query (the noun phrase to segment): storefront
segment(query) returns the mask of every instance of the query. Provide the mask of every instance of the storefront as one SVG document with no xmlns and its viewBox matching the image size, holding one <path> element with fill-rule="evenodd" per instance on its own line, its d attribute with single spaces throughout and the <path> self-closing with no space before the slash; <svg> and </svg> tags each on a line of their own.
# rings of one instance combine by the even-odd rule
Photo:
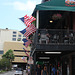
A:
<svg viewBox="0 0 75 75">
<path fill-rule="evenodd" d="M 74 66 L 75 58 L 75 7 L 73 6 L 66 5 L 65 0 L 50 0 L 52 1 L 48 1 L 38 5 L 36 5 L 36 7 L 33 13 L 33 14 L 36 18 L 36 24 L 35 24 L 37 29 L 36 34 L 34 36 L 32 48 L 32 51 L 33 55 L 32 53 L 34 60 L 34 69 L 35 67 L 34 71 L 37 71 L 35 70 L 36 68 L 36 63 L 37 61 L 41 61 L 44 62 L 45 65 L 47 65 L 49 74 L 51 74 L 51 70 L 53 63 L 56 66 L 57 70 L 57 75 L 59 75 L 60 72 L 60 75 L 71 75 L 75 74 L 74 69 L 75 71 L 75 64 Z M 52 52 L 58 52 L 55 54 L 52 54 Z M 51 54 L 46 54 L 46 52 L 48 52 Z M 61 54 L 56 54 L 59 53 Z M 43 58 L 48 58 L 46 59 Z M 35 75 L 35 73 L 33 74 Z"/>
</svg>

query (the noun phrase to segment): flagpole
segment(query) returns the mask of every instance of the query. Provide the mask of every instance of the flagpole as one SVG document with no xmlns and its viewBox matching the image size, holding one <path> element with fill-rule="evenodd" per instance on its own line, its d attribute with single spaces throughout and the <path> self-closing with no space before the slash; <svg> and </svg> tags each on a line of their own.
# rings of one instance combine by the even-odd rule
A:
<svg viewBox="0 0 75 75">
<path fill-rule="evenodd" d="M 38 30 L 39 26 L 39 10 L 37 10 L 36 15 L 36 27 Z"/>
<path fill-rule="evenodd" d="M 37 48 L 35 48 L 32 53 L 31 56 L 32 57 L 36 49 Z"/>
</svg>

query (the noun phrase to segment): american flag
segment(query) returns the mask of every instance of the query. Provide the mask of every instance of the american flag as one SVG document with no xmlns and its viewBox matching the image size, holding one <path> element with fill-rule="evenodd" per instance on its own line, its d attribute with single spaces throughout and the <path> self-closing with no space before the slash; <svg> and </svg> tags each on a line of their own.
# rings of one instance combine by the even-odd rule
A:
<svg viewBox="0 0 75 75">
<path fill-rule="evenodd" d="M 30 35 L 36 31 L 36 29 L 34 25 L 32 23 L 30 26 L 26 28 L 26 33 L 24 35 L 26 38 Z"/>
<path fill-rule="evenodd" d="M 24 48 L 22 49 L 26 50 L 24 51 L 29 53 L 29 51 Z"/>
<path fill-rule="evenodd" d="M 36 18 L 32 16 L 25 15 L 24 17 L 20 18 L 19 19 L 26 24 L 27 28 L 28 27 L 30 26 L 32 22 L 36 20 Z"/>
<path fill-rule="evenodd" d="M 30 45 L 28 44 L 31 44 L 31 40 L 29 39 L 23 39 L 24 44 L 23 44 L 26 48 Z"/>
<path fill-rule="evenodd" d="M 25 52 L 25 54 L 29 57 L 30 56 L 29 53 Z"/>
<path fill-rule="evenodd" d="M 28 36 L 35 32 L 36 30 L 35 26 L 32 24 L 28 27 L 27 27 L 21 31 L 19 31 L 23 34 L 24 34 L 25 37 L 28 38 Z"/>
<path fill-rule="evenodd" d="M 25 62 L 25 57 L 20 58 Z"/>
<path fill-rule="evenodd" d="M 36 20 L 37 19 L 32 16 L 28 17 L 30 16 L 25 15 L 24 18 L 24 22 L 28 28 L 30 26 L 32 22 Z"/>
<path fill-rule="evenodd" d="M 23 49 L 25 50 L 25 54 L 29 57 L 30 55 L 28 51 L 24 48 Z"/>
<path fill-rule="evenodd" d="M 24 24 L 24 17 L 20 18 L 19 18 Z"/>
</svg>

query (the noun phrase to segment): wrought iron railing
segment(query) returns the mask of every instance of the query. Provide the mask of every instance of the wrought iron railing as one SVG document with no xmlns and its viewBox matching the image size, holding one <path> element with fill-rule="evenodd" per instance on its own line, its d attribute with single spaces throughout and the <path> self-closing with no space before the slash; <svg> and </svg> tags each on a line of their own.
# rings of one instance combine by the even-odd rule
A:
<svg viewBox="0 0 75 75">
<path fill-rule="evenodd" d="M 57 29 L 59 30 L 55 29 L 38 29 L 36 32 L 35 36 L 35 40 L 36 44 L 62 44 L 60 43 L 65 44 L 74 44 L 75 42 L 75 31 L 73 30 L 66 30 L 60 29 L 62 30 Z"/>
</svg>

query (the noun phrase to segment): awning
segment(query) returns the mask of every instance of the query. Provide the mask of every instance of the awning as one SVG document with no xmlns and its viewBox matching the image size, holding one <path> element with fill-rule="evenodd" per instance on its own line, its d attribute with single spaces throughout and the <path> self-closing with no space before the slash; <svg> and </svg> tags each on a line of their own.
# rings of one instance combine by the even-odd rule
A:
<svg viewBox="0 0 75 75">
<path fill-rule="evenodd" d="M 37 5 L 36 6 L 34 11 L 41 10 L 55 10 L 66 11 L 70 11 L 75 12 L 75 6 L 71 7 L 73 6 L 66 6 L 65 0 L 50 0 L 52 1 L 48 1 Z"/>
</svg>

